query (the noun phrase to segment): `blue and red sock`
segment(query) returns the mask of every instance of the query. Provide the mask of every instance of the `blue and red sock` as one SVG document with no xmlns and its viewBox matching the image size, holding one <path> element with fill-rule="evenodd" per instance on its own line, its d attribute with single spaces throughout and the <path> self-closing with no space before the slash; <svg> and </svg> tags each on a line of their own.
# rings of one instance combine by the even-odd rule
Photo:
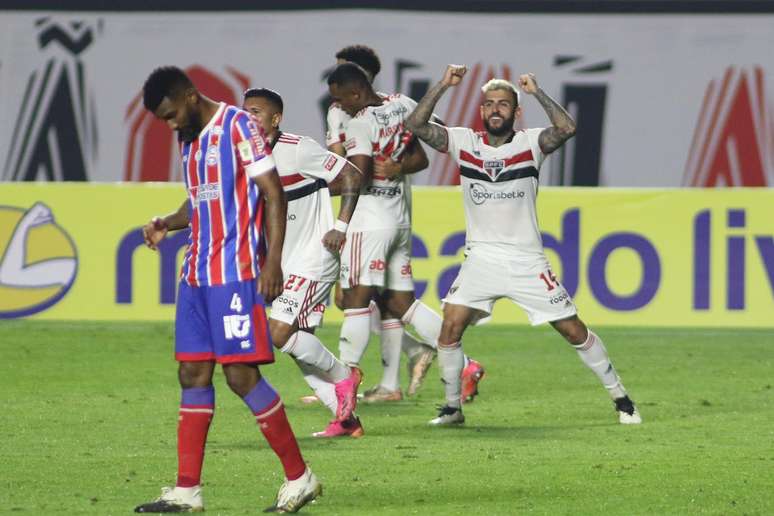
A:
<svg viewBox="0 0 774 516">
<path fill-rule="evenodd" d="M 302 476 L 306 468 L 304 461 L 302 457 L 294 434 L 287 418 L 282 402 L 277 393 L 265 379 L 261 378 L 256 385 L 243 399 L 255 416 L 263 435 L 282 463 L 287 480 L 294 480 Z"/>
</svg>

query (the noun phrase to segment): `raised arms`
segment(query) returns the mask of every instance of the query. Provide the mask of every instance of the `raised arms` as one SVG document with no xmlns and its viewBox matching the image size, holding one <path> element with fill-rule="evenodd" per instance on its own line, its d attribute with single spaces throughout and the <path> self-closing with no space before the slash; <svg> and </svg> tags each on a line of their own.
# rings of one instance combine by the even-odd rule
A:
<svg viewBox="0 0 774 516">
<path fill-rule="evenodd" d="M 445 129 L 438 125 L 429 121 L 438 101 L 447 89 L 460 83 L 467 70 L 465 66 L 453 65 L 448 65 L 441 81 L 431 88 L 421 100 L 415 109 L 406 120 L 406 127 L 418 137 L 435 149 L 441 152 L 447 152 L 448 135 Z"/>
<path fill-rule="evenodd" d="M 545 129 L 540 133 L 538 141 L 542 152 L 547 155 L 558 148 L 576 133 L 576 124 L 573 118 L 564 108 L 538 87 L 535 75 L 530 73 L 519 76 L 519 87 L 526 93 L 534 96 L 544 109 L 553 126 Z"/>
</svg>

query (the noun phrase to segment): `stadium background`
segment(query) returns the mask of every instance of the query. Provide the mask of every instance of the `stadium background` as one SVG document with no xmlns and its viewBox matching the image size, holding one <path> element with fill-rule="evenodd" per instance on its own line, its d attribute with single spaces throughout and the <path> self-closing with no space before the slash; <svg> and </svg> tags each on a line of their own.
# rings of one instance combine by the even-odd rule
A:
<svg viewBox="0 0 774 516">
<path fill-rule="evenodd" d="M 0 58 L 0 256 L 8 249 L 22 214 L 38 202 L 50 207 L 54 222 L 27 232 L 25 264 L 59 258 L 77 260 L 76 274 L 41 290 L 7 281 L 15 272 L 6 255 L 0 274 L 0 317 L 30 316 L 47 319 L 170 319 L 180 235 L 161 257 L 137 246 L 137 229 L 149 216 L 174 208 L 184 194 L 179 185 L 115 184 L 179 181 L 178 158 L 171 133 L 142 109 L 139 93 L 144 78 L 156 65 L 173 63 L 186 69 L 206 94 L 235 103 L 247 86 L 271 86 L 286 98 L 284 130 L 324 139 L 325 78 L 338 48 L 356 42 L 375 47 L 383 63 L 376 85 L 381 91 L 401 91 L 418 99 L 452 61 L 471 67 L 464 84 L 441 101 L 437 113 L 451 125 L 478 125 L 478 86 L 490 77 L 535 72 L 541 85 L 575 115 L 582 129 L 566 148 L 550 158 L 541 172 L 540 219 L 553 267 L 575 295 L 584 316 L 595 324 L 771 327 L 774 323 L 774 238 L 770 212 L 774 191 L 774 101 L 771 94 L 772 7 L 770 2 L 413 2 L 388 11 L 386 3 L 353 10 L 346 1 L 321 10 L 312 2 L 283 3 L 283 11 L 259 5 L 247 12 L 235 1 L 219 2 L 217 14 L 204 2 L 172 3 L 80 1 L 67 2 L 6 2 L 0 18 L 4 41 Z M 464 227 L 457 173 L 448 160 L 430 150 L 431 167 L 416 176 L 414 266 L 422 299 L 436 307 L 459 262 Z M 543 126 L 546 118 L 537 103 L 525 97 L 523 127 Z M 519 310 L 505 303 L 496 310 L 494 322 L 527 322 Z"/>
</svg>

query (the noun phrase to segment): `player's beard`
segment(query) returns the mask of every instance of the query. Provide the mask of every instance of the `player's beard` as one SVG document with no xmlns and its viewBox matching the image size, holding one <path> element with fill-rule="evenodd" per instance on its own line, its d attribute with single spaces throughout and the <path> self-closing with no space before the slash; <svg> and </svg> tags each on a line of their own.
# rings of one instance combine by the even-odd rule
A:
<svg viewBox="0 0 774 516">
<path fill-rule="evenodd" d="M 502 124 L 496 128 L 491 126 L 488 119 L 484 119 L 483 122 L 485 128 L 487 132 L 495 136 L 503 136 L 513 131 L 515 120 L 513 113 L 509 118 L 503 120 Z M 500 116 L 498 115 L 493 115 L 488 118 L 492 118 L 494 116 Z"/>
<path fill-rule="evenodd" d="M 187 143 L 194 141 L 200 132 L 203 126 L 200 114 L 198 112 L 192 111 L 189 116 L 187 125 L 178 129 L 178 140 Z"/>
</svg>

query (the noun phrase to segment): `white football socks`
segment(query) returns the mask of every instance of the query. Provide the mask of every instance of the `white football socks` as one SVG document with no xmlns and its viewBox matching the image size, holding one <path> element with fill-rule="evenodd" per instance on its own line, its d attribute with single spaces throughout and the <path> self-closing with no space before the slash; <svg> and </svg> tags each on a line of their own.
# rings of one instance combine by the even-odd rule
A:
<svg viewBox="0 0 774 516">
<path fill-rule="evenodd" d="M 338 401 L 336 396 L 334 384 L 321 378 L 317 369 L 296 359 L 295 361 L 303 373 L 304 379 L 311 388 L 320 401 L 331 411 L 334 416 L 337 414 Z"/>
<path fill-rule="evenodd" d="M 401 321 L 405 324 L 412 325 L 422 340 L 427 344 L 435 348 L 440 334 L 442 323 L 442 318 L 434 311 L 417 299 L 402 316 Z"/>
<path fill-rule="evenodd" d="M 381 322 L 381 349 L 383 369 L 383 375 L 380 383 L 382 387 L 390 391 L 397 391 L 400 385 L 399 378 L 401 351 L 401 344 L 403 333 L 403 326 L 399 319 L 388 319 Z"/>
<path fill-rule="evenodd" d="M 340 360 L 346 364 L 357 366 L 362 358 L 367 347 L 370 335 L 370 322 L 371 312 L 369 308 L 360 308 L 356 309 L 344 309 L 344 315 L 345 319 L 342 325 L 339 344 L 340 348 Z"/>
<path fill-rule="evenodd" d="M 626 396 L 626 391 L 619 378 L 610 360 L 606 349 L 601 339 L 589 329 L 587 339 L 584 343 L 577 345 L 573 345 L 582 361 L 587 367 L 593 371 L 607 390 L 610 396 L 613 400 Z"/>
<path fill-rule="evenodd" d="M 460 341 L 450 346 L 438 347 L 438 358 L 441 375 L 444 386 L 447 406 L 461 408 L 461 374 L 463 369 L 464 357 Z"/>
<path fill-rule="evenodd" d="M 350 373 L 350 369 L 330 352 L 314 334 L 302 331 L 297 331 L 289 338 L 287 344 L 280 350 L 290 355 L 300 362 L 317 369 L 321 378 L 329 381 L 335 383 L 342 381 L 349 377 Z"/>
<path fill-rule="evenodd" d="M 410 359 L 419 354 L 425 351 L 429 347 L 434 348 L 437 346 L 428 346 L 418 340 L 404 330 L 401 339 L 401 347 L 403 352 Z"/>
</svg>

